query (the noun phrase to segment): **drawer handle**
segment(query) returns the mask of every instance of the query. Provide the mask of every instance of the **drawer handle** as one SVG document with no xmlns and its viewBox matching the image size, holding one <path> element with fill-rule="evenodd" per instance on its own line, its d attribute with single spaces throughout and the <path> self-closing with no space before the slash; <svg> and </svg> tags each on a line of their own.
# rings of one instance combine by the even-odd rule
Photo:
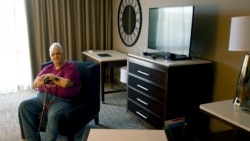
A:
<svg viewBox="0 0 250 141">
<path fill-rule="evenodd" d="M 136 113 L 145 119 L 149 118 L 138 111 L 136 111 Z"/>
<path fill-rule="evenodd" d="M 148 103 L 139 98 L 136 98 L 136 100 L 144 104 L 144 105 L 148 105 Z"/>
<path fill-rule="evenodd" d="M 148 89 L 138 84 L 137 83 L 137 87 L 138 87 L 145 90 L 146 91 L 148 91 Z"/>
<path fill-rule="evenodd" d="M 137 72 L 147 76 L 150 74 L 139 70 Z"/>
</svg>

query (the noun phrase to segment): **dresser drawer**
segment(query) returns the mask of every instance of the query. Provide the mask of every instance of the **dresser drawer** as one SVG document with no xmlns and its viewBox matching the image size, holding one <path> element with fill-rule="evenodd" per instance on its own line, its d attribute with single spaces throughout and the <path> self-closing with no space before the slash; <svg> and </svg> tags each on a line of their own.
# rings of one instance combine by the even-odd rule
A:
<svg viewBox="0 0 250 141">
<path fill-rule="evenodd" d="M 163 128 L 163 119 L 157 117 L 153 115 L 147 111 L 142 108 L 131 101 L 128 101 L 128 110 L 130 111 L 139 117 L 143 120 L 145 121 L 156 128 L 161 129 Z"/>
<path fill-rule="evenodd" d="M 144 93 L 149 95 L 154 98 L 160 101 L 164 101 L 165 99 L 165 90 L 162 88 L 156 86 L 144 81 L 133 76 L 129 75 L 128 81 L 129 87 L 132 87 Z"/>
<path fill-rule="evenodd" d="M 139 76 L 145 79 L 147 79 L 156 83 L 160 85 L 165 86 L 166 84 L 167 77 L 166 73 L 161 71 L 146 67 L 132 62 L 129 62 L 129 73 L 131 73 L 137 76 Z"/>
<path fill-rule="evenodd" d="M 164 103 L 161 103 L 151 99 L 151 98 L 145 96 L 134 90 L 130 88 L 128 88 L 128 98 L 133 101 L 137 103 L 147 109 L 151 111 L 159 116 L 163 118 L 164 116 Z"/>
</svg>

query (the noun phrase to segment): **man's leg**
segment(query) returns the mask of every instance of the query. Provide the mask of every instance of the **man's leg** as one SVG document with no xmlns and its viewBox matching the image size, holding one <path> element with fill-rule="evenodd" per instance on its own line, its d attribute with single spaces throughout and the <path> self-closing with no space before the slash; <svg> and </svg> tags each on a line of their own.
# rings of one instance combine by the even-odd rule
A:
<svg viewBox="0 0 250 141">
<path fill-rule="evenodd" d="M 21 126 L 21 128 L 23 131 L 24 136 L 26 141 L 36 141 L 37 139 L 37 129 L 38 131 L 37 122 L 37 114 L 41 111 L 43 106 L 43 102 L 45 98 L 45 94 L 38 94 L 37 97 L 32 98 L 24 101 L 20 103 L 18 110 L 19 121 Z"/>
<path fill-rule="evenodd" d="M 58 132 L 58 126 L 59 120 L 63 114 L 69 110 L 72 106 L 70 101 L 62 98 L 57 97 L 55 101 L 51 106 L 48 111 L 48 120 L 46 129 L 45 138 L 46 141 L 56 141 Z"/>
</svg>

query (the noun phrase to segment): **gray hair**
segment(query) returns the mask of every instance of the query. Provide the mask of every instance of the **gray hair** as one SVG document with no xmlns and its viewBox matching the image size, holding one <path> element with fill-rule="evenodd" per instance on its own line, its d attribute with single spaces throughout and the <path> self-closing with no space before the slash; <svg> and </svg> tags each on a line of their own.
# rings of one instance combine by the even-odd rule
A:
<svg viewBox="0 0 250 141">
<path fill-rule="evenodd" d="M 50 53 L 54 48 L 58 48 L 62 53 L 63 51 L 61 44 L 57 42 L 55 42 L 51 44 L 49 49 Z"/>
</svg>

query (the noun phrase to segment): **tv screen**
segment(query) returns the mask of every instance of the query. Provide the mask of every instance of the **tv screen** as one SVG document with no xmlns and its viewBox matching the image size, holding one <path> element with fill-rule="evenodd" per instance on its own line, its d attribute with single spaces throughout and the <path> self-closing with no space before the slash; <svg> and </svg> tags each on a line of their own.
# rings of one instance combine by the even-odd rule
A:
<svg viewBox="0 0 250 141">
<path fill-rule="evenodd" d="M 170 54 L 175 57 L 180 56 L 184 59 L 190 57 L 191 40 L 193 19 L 194 7 L 195 6 L 181 6 L 177 7 L 170 7 L 154 8 L 150 8 L 149 11 L 149 17 L 148 40 L 148 48 L 151 49 L 159 51 L 157 52 L 159 53 L 168 55 Z"/>
</svg>

